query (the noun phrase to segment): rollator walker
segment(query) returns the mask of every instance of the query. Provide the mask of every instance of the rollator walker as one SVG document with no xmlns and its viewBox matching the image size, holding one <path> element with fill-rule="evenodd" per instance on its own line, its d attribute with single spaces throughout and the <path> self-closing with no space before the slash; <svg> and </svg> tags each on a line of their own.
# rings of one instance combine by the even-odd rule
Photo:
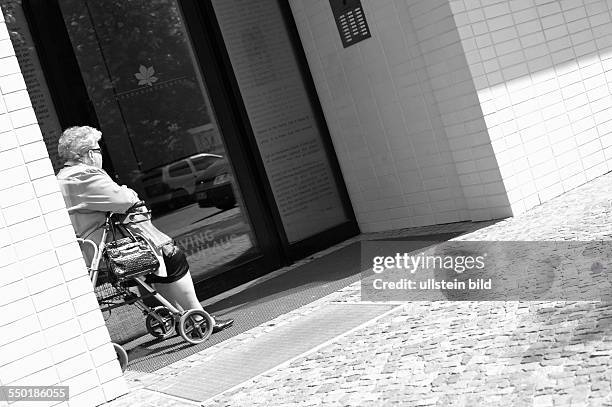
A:
<svg viewBox="0 0 612 407">
<path fill-rule="evenodd" d="M 174 306 L 145 281 L 146 276 L 139 276 L 123 281 L 118 281 L 107 267 L 99 267 L 106 263 L 104 255 L 109 234 L 113 227 L 120 229 L 131 223 L 136 223 L 150 220 L 151 213 L 148 209 L 145 211 L 131 212 L 135 209 L 146 205 L 141 201 L 136 204 L 125 214 L 106 213 L 105 221 L 94 230 L 102 229 L 102 240 L 97 244 L 91 239 L 76 237 L 83 251 L 88 245 L 93 251 L 93 257 L 88 271 L 101 311 L 105 312 L 129 304 L 133 304 L 144 313 L 146 330 L 154 337 L 160 339 L 168 338 L 176 332 L 186 341 L 191 344 L 198 344 L 208 339 L 212 333 L 214 324 L 212 317 L 205 311 L 197 309 L 186 310 L 178 309 Z M 128 362 L 128 354 L 122 346 L 114 342 L 113 343 L 122 372 L 126 369 Z M 155 297 L 162 305 L 153 307 L 146 305 L 144 299 Z M 70 213 L 74 213 L 83 207 L 78 205 L 67 209 Z M 142 295 L 129 288 L 133 287 L 139 287 Z"/>
</svg>

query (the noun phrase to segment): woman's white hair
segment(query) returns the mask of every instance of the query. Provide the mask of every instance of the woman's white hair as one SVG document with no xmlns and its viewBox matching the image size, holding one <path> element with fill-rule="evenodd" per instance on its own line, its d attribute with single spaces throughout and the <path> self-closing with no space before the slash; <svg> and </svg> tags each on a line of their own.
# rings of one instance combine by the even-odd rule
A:
<svg viewBox="0 0 612 407">
<path fill-rule="evenodd" d="M 58 142 L 58 153 L 61 158 L 66 161 L 80 161 L 81 157 L 85 156 L 90 149 L 97 147 L 96 143 L 100 140 L 102 133 L 98 130 L 92 127 L 86 126 L 74 126 L 66 129 L 62 134 Z"/>
</svg>

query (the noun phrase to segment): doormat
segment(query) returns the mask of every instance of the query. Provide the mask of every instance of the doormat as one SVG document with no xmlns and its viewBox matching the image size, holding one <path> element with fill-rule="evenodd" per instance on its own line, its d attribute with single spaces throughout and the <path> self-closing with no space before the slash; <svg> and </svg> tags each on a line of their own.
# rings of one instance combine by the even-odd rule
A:
<svg viewBox="0 0 612 407">
<path fill-rule="evenodd" d="M 317 311 L 288 323 L 235 348 L 221 350 L 215 354 L 212 363 L 205 363 L 189 368 L 177 375 L 168 378 L 147 387 L 147 389 L 199 402 L 203 402 L 256 376 L 295 358 L 301 356 L 341 335 L 346 333 L 391 310 L 398 305 L 382 304 L 337 304 L 328 305 Z"/>
</svg>

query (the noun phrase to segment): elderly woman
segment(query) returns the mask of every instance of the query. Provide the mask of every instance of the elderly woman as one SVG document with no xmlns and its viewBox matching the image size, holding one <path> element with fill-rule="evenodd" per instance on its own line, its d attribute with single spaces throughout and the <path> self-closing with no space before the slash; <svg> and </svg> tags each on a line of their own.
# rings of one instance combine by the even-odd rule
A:
<svg viewBox="0 0 612 407">
<path fill-rule="evenodd" d="M 56 174 L 67 207 L 79 207 L 70 216 L 74 229 L 79 237 L 84 237 L 97 241 L 101 239 L 102 231 L 97 227 L 105 221 L 105 212 L 124 213 L 140 201 L 137 193 L 126 186 L 118 186 L 102 168 L 102 156 L 99 144 L 102 133 L 95 128 L 84 126 L 80 127 L 71 127 L 65 130 L 59 140 L 58 151 L 60 158 L 65 159 L 65 166 Z M 172 242 L 171 238 L 161 232 L 148 221 L 128 225 L 130 231 L 145 238 L 154 249 L 160 258 L 160 267 L 156 274 L 147 277 L 147 281 L 153 283 L 157 291 L 179 309 L 202 309 L 195 292 L 186 257 L 182 250 Z M 233 324 L 232 319 L 224 320 L 215 319 L 214 333 Z"/>
</svg>

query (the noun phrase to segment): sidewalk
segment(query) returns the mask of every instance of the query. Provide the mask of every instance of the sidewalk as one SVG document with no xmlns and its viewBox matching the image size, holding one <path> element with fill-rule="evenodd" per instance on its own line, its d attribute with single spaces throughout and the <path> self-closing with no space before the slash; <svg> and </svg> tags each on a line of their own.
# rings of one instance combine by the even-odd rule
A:
<svg viewBox="0 0 612 407">
<path fill-rule="evenodd" d="M 295 325 L 344 306 L 353 311 L 352 316 L 374 305 L 361 302 L 359 282 L 334 293 L 153 373 L 125 372 L 132 392 L 108 404 L 112 407 L 125 406 L 269 406 L 460 405 L 477 406 L 518 405 L 522 406 L 593 405 L 612 406 L 612 304 L 592 301 L 567 302 L 515 301 L 476 302 L 426 301 L 379 304 L 385 307 L 363 321 L 357 320 L 353 326 L 305 351 L 211 398 L 201 399 L 181 391 L 181 386 L 191 386 L 195 393 L 208 385 L 201 377 L 228 355 L 243 351 L 245 371 L 253 360 L 272 358 L 274 354 L 248 354 L 254 343 L 272 338 Z M 379 238 L 470 229 L 471 233 L 461 236 L 459 240 L 500 241 L 569 241 L 612 240 L 612 172 L 517 217 L 486 225 L 466 223 L 405 230 L 375 235 Z M 603 272 L 610 273 L 609 257 L 603 263 Z M 295 338 L 288 337 L 284 340 L 291 345 Z M 320 335 L 314 326 L 311 335 Z M 372 238 L 363 234 L 359 239 Z"/>
</svg>

